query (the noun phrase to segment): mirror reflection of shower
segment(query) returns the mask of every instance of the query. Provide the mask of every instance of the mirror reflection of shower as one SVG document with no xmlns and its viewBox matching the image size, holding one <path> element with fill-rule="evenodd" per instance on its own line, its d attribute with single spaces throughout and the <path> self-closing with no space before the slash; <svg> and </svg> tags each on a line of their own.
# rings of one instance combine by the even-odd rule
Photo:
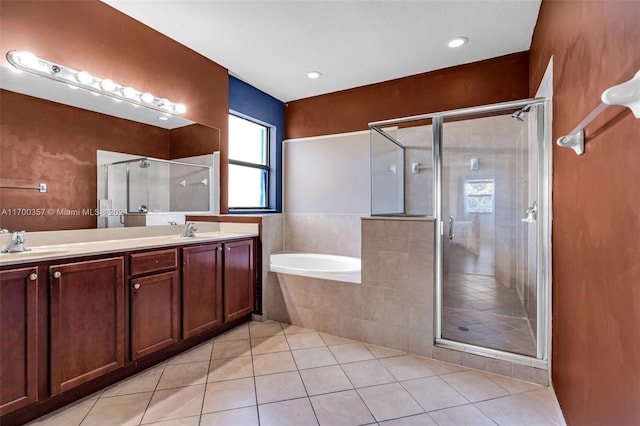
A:
<svg viewBox="0 0 640 426">
<path fill-rule="evenodd" d="M 98 200 L 102 210 L 108 209 L 123 212 L 126 216 L 139 215 L 154 215 L 168 213 L 215 213 L 219 211 L 218 193 L 219 183 L 219 170 L 216 166 L 220 162 L 216 153 L 177 160 L 167 160 L 148 157 L 136 157 L 125 154 L 100 151 L 98 155 Z M 116 217 L 98 218 L 98 227 L 119 227 L 126 223 L 135 223 Z"/>
</svg>

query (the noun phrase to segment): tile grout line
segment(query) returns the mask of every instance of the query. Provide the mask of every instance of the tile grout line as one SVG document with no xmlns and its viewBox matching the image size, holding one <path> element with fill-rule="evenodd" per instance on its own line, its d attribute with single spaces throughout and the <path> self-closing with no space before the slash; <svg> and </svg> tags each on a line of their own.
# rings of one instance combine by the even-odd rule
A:
<svg viewBox="0 0 640 426">
<path fill-rule="evenodd" d="M 256 379 L 254 365 L 254 360 L 253 347 L 251 339 L 251 321 L 247 326 L 248 333 L 249 337 L 249 345 L 251 361 L 252 371 L 252 377 L 254 385 L 254 396 L 256 403 L 255 407 L 256 413 L 256 417 L 258 422 L 258 426 L 260 425 L 260 414 L 258 400 L 258 396 Z"/>
<path fill-rule="evenodd" d="M 370 408 L 363 399 L 357 388 L 343 367 L 343 364 L 339 363 L 338 365 L 343 373 L 347 378 L 349 382 L 353 387 L 353 389 L 361 402 L 366 408 L 369 413 L 374 420 L 377 425 L 378 421 L 374 415 Z M 369 348 L 365 346 L 366 349 L 371 353 L 374 358 L 381 366 L 386 371 L 391 374 L 380 362 L 375 356 L 369 349 Z M 392 374 L 391 376 L 395 379 L 395 378 Z"/>
<path fill-rule="evenodd" d="M 287 338 L 285 336 L 285 341 L 287 342 L 287 346 L 289 347 L 291 355 L 299 377 L 306 395 L 306 399 L 307 399 L 314 415 L 317 424 L 320 425 L 320 420 L 319 422 L 318 416 L 312 402 L 311 403 L 311 398 L 308 391 L 305 383 L 302 377 L 297 361 L 293 355 L 293 351 L 290 346 Z M 298 398 L 291 398 L 294 399 L 300 399 Z"/>
<path fill-rule="evenodd" d="M 209 385 L 209 375 L 211 372 L 211 366 L 213 361 L 212 358 L 213 354 L 213 350 L 215 343 L 216 339 L 214 338 L 210 339 L 211 343 L 211 350 L 209 353 L 209 363 L 205 382 L 205 386 L 203 394 L 202 399 L 198 421 L 198 425 L 200 425 L 202 421 L 204 406 L 206 395 Z"/>
</svg>

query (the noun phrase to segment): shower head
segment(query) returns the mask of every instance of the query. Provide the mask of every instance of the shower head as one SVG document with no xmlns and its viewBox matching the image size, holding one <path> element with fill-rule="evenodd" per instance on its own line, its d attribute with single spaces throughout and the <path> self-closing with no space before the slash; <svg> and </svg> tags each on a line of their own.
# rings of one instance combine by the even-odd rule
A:
<svg viewBox="0 0 640 426">
<path fill-rule="evenodd" d="M 533 105 L 529 104 L 531 105 L 527 105 L 518 111 L 514 112 L 511 116 L 511 117 L 520 121 L 524 121 L 525 117 L 525 113 L 528 112 Z"/>
<path fill-rule="evenodd" d="M 525 114 L 523 110 L 519 110 L 511 115 L 511 117 L 520 121 L 524 121 Z"/>
<path fill-rule="evenodd" d="M 147 159 L 143 159 L 141 160 L 140 161 L 140 168 L 141 168 L 145 169 L 150 167 L 151 165 L 151 164 Z"/>
</svg>

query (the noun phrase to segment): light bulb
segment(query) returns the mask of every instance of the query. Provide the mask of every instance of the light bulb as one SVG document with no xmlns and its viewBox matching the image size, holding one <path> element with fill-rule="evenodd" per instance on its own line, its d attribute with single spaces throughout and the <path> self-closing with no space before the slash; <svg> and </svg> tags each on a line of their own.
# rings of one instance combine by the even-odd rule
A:
<svg viewBox="0 0 640 426">
<path fill-rule="evenodd" d="M 186 106 L 183 104 L 175 104 L 174 109 L 176 113 L 181 114 L 185 112 L 186 112 Z"/>
<path fill-rule="evenodd" d="M 307 73 L 307 77 L 311 79 L 316 79 L 321 77 L 322 75 L 323 74 L 317 71 L 312 71 Z"/>
<path fill-rule="evenodd" d="M 102 89 L 109 92 L 113 92 L 116 88 L 117 87 L 115 83 L 111 80 L 109 79 L 105 79 L 101 81 L 100 85 Z"/>
<path fill-rule="evenodd" d="M 93 76 L 87 72 L 85 71 L 81 71 L 76 74 L 76 79 L 81 83 L 87 85 L 93 82 Z"/>
<path fill-rule="evenodd" d="M 131 87 L 125 87 L 122 91 L 123 96 L 130 99 L 134 99 L 137 97 L 138 93 L 136 90 Z"/>
<path fill-rule="evenodd" d="M 30 52 L 20 52 L 16 54 L 16 58 L 18 62 L 22 65 L 26 67 L 33 68 L 37 68 L 38 63 L 38 59 L 35 55 Z"/>
<path fill-rule="evenodd" d="M 146 103 L 150 104 L 153 103 L 153 102 L 155 98 L 151 93 L 146 92 L 141 95 L 141 100 Z"/>
</svg>

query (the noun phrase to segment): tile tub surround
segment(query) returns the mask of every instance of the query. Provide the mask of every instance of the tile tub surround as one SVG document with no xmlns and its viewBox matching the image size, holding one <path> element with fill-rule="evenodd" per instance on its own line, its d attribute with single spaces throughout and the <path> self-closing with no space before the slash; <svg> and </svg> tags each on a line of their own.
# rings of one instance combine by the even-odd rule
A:
<svg viewBox="0 0 640 426">
<path fill-rule="evenodd" d="M 330 426 L 376 424 L 385 425 L 458 425 L 462 424 L 513 425 L 563 425 L 552 390 L 530 383 L 454 365 L 283 323 L 269 321 L 244 324 L 195 348 L 68 406 L 33 421 L 30 425 L 184 425 L 279 425 L 325 425 Z M 253 348 L 260 347 L 268 340 L 277 341 L 267 353 L 257 353 Z"/>
<path fill-rule="evenodd" d="M 323 214 L 301 213 L 286 213 L 283 215 L 284 221 L 283 227 L 284 237 L 284 251 L 290 252 L 313 253 L 337 255 L 356 257 L 361 257 L 361 214 Z"/>
<path fill-rule="evenodd" d="M 432 357 L 433 326 L 433 221 L 424 219 L 414 220 L 381 220 L 365 218 L 361 220 L 362 248 L 362 284 L 360 285 L 281 274 L 269 273 L 274 278 L 269 281 L 271 296 L 265 308 L 269 313 L 269 318 L 350 338 L 428 357 Z"/>
</svg>

